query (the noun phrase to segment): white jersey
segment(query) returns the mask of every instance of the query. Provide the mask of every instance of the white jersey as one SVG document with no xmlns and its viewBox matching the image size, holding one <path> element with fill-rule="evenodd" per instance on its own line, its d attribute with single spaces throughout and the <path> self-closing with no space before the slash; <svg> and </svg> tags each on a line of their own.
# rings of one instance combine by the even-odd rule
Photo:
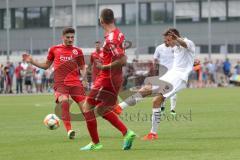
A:
<svg viewBox="0 0 240 160">
<path fill-rule="evenodd" d="M 181 46 L 177 46 L 173 47 L 174 53 L 174 57 L 173 66 L 171 70 L 179 75 L 179 77 L 183 80 L 187 82 L 189 74 L 192 70 L 194 62 L 195 50 L 195 44 L 190 40 L 186 38 L 183 39 L 186 44 L 187 44 L 187 48 L 185 48 Z"/>
<path fill-rule="evenodd" d="M 173 52 L 173 48 L 169 47 L 167 47 L 164 43 L 160 45 L 156 48 L 154 55 L 154 59 L 156 59 L 160 62 L 158 63 L 164 66 L 167 67 L 168 71 L 169 70 L 172 68 L 173 64 L 174 55 Z"/>
</svg>

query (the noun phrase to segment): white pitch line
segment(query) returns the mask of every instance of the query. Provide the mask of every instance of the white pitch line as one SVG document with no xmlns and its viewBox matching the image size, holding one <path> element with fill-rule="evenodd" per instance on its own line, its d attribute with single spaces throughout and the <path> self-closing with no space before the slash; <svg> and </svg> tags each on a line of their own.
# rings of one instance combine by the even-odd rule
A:
<svg viewBox="0 0 240 160">
<path fill-rule="evenodd" d="M 21 94 L 17 94 L 13 93 L 15 94 L 0 94 L 0 97 L 11 96 L 18 96 L 16 97 L 23 96 L 42 96 L 53 95 L 53 93 L 30 93 L 32 94 L 25 93 Z"/>
</svg>

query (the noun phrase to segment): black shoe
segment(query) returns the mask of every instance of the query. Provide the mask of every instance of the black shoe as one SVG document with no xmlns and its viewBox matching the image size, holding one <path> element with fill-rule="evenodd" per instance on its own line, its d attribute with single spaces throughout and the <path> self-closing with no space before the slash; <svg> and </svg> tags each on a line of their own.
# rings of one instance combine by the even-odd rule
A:
<svg viewBox="0 0 240 160">
<path fill-rule="evenodd" d="M 161 112 L 164 112 L 165 111 L 165 107 L 161 107 Z"/>
<path fill-rule="evenodd" d="M 175 115 L 176 115 L 176 114 L 175 110 L 172 110 L 171 109 L 170 114 Z"/>
<path fill-rule="evenodd" d="M 74 130 L 69 130 L 68 133 L 68 138 L 70 139 L 74 139 L 76 134 Z"/>
</svg>

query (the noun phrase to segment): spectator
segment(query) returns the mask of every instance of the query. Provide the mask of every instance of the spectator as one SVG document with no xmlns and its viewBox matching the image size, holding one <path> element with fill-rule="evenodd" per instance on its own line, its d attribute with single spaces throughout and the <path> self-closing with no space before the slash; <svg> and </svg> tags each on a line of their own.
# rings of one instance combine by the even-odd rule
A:
<svg viewBox="0 0 240 160">
<path fill-rule="evenodd" d="M 50 79 L 51 72 L 51 68 L 50 68 L 45 71 L 45 75 L 46 79 L 45 86 L 44 86 L 46 91 L 48 91 L 49 87 Z"/>
<path fill-rule="evenodd" d="M 223 64 L 223 70 L 226 77 L 229 77 L 230 76 L 231 68 L 231 63 L 230 63 L 228 58 L 227 57 Z"/>
<path fill-rule="evenodd" d="M 34 71 L 34 70 L 31 64 L 29 64 L 26 70 L 25 77 L 25 85 L 27 93 L 32 93 L 32 82 Z"/>
<path fill-rule="evenodd" d="M 48 68 L 50 69 L 50 72 L 48 84 L 49 88 L 48 86 L 48 92 L 52 92 L 53 91 L 52 86 L 53 88 L 54 78 L 54 68 L 52 67 Z"/>
<path fill-rule="evenodd" d="M 23 93 L 22 87 L 22 83 L 24 74 L 24 70 L 22 66 L 21 67 L 21 62 L 19 62 L 19 64 L 15 69 L 16 84 L 16 92 L 18 93 L 20 93 L 18 92 Z"/>
<path fill-rule="evenodd" d="M 46 82 L 47 84 L 46 80 L 47 82 L 46 78 L 46 74 L 44 69 L 42 72 L 41 79 L 42 77 L 42 85 L 41 83 L 42 87 L 41 85 L 42 91 L 43 92 L 44 92 L 46 87 Z"/>
<path fill-rule="evenodd" d="M 3 66 L 4 65 L 0 64 L 0 93 L 3 93 L 4 91 L 4 73 Z"/>
<path fill-rule="evenodd" d="M 207 63 L 208 72 L 209 70 L 208 77 L 208 85 L 212 87 L 212 85 L 213 87 L 216 81 L 216 76 L 215 72 L 216 74 L 216 69 L 215 64 L 213 64 L 211 60 L 210 60 L 208 64 Z"/>
<path fill-rule="evenodd" d="M 14 93 L 12 91 L 12 87 L 14 74 L 15 68 L 13 63 L 11 62 L 9 62 L 9 73 L 10 79 L 11 83 L 10 81 L 10 87 L 9 85 L 10 89 L 10 93 Z"/>
<path fill-rule="evenodd" d="M 234 67 L 235 71 L 235 75 L 236 74 L 240 75 L 240 61 L 238 61 L 236 66 Z"/>
<path fill-rule="evenodd" d="M 6 88 L 5 89 L 5 93 L 12 93 L 11 86 L 12 86 L 11 82 L 12 83 L 10 74 L 9 69 L 9 67 L 7 66 L 4 67 L 4 72 L 5 84 Z"/>
<path fill-rule="evenodd" d="M 206 58 L 202 66 L 202 83 L 203 87 L 209 86 L 208 85 L 208 81 L 209 77 L 208 79 L 209 73 L 209 71 L 207 67 L 208 63 L 208 61 L 206 61 Z"/>
<path fill-rule="evenodd" d="M 215 70 L 216 74 L 215 72 L 216 76 L 216 84 L 220 85 L 218 84 L 220 84 L 222 80 L 222 76 L 224 75 L 223 72 L 223 64 L 218 58 L 215 63 Z"/>
<path fill-rule="evenodd" d="M 133 71 L 134 73 L 134 70 L 132 64 L 128 64 L 124 67 L 123 68 L 123 74 L 124 72 L 123 77 L 124 75 L 123 80 L 123 88 L 124 90 L 128 88 L 128 81 L 130 77 L 134 75 Z M 130 84 L 130 86 L 132 85 L 136 85 L 134 84 Z"/>
<path fill-rule="evenodd" d="M 38 68 L 37 67 L 36 72 L 34 76 L 35 83 L 36 87 L 36 91 L 37 93 L 42 92 L 42 77 L 43 73 L 42 75 L 42 69 Z"/>
<path fill-rule="evenodd" d="M 200 60 L 196 59 L 194 62 L 194 68 L 193 69 L 196 73 L 195 82 L 194 87 L 200 88 L 202 85 L 202 70 Z"/>
<path fill-rule="evenodd" d="M 28 65 L 28 63 L 24 61 L 21 63 L 22 68 L 25 70 L 27 69 Z"/>
<path fill-rule="evenodd" d="M 148 76 L 157 76 L 156 73 L 156 71 L 154 63 L 150 60 L 149 60 L 147 65 L 149 65 L 147 67 L 149 70 Z"/>
</svg>

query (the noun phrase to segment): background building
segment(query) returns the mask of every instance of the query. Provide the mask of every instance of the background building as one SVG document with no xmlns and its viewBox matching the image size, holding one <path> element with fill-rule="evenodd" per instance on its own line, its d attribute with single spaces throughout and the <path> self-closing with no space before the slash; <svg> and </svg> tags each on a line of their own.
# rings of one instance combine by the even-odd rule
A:
<svg viewBox="0 0 240 160">
<path fill-rule="evenodd" d="M 240 53 L 240 0 L 211 0 L 210 7 L 207 0 L 113 0 L 29 0 L 0 0 L 0 55 L 5 55 L 9 52 L 10 55 L 18 55 L 22 52 L 27 50 L 34 54 L 44 54 L 51 45 L 59 43 L 61 41 L 60 37 L 62 28 L 68 26 L 76 26 L 77 30 L 77 45 L 83 48 L 92 48 L 94 45 L 94 41 L 98 39 L 102 40 L 102 30 L 98 25 L 98 16 L 100 10 L 107 7 L 113 9 L 116 17 L 116 22 L 125 34 L 127 39 L 133 41 L 133 47 L 138 49 L 134 51 L 139 54 L 153 53 L 156 45 L 160 44 L 162 41 L 161 33 L 168 27 L 176 26 L 181 32 L 183 36 L 189 37 L 197 44 L 197 53 L 209 53 L 208 46 L 210 41 L 212 54 Z M 209 30 L 208 16 L 209 8 L 211 12 L 211 25 Z M 9 8 L 9 20 L 7 17 L 7 1 Z"/>
</svg>

